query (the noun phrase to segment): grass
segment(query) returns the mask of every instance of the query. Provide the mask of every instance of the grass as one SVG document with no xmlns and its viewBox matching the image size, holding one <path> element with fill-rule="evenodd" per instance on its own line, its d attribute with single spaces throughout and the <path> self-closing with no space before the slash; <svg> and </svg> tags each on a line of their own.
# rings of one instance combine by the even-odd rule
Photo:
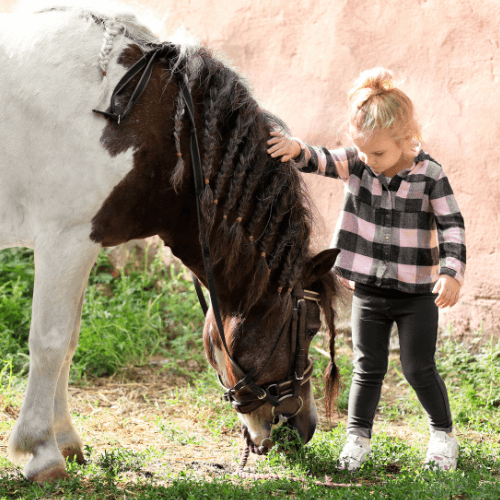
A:
<svg viewBox="0 0 500 500">
<path fill-rule="evenodd" d="M 124 268 L 119 275 L 114 272 L 107 256 L 108 251 L 102 250 L 91 272 L 83 309 L 79 346 L 73 360 L 71 376 L 73 383 L 81 378 L 111 375 L 126 364 L 145 365 L 153 356 L 195 359 L 200 365 L 204 363 L 201 334 L 203 326 L 203 318 L 192 283 L 183 279 L 181 274 L 175 272 L 174 267 L 166 270 L 159 257 L 149 265 L 144 261 L 141 269 Z M 26 249 L 11 249 L 0 252 L 0 354 L 0 373 L 7 366 L 12 368 L 15 374 L 26 374 L 28 365 L 28 339 L 34 278 L 33 251 Z M 178 371 L 183 372 L 182 366 L 177 366 Z"/>
<path fill-rule="evenodd" d="M 6 458 L 5 448 L 0 447 L 0 499 L 77 498 L 87 499 L 136 498 L 199 499 L 208 498 L 249 499 L 265 497 L 275 498 L 444 499 L 499 499 L 500 493 L 500 344 L 480 331 L 469 347 L 446 339 L 438 347 L 438 368 L 446 382 L 461 448 L 457 472 L 423 471 L 422 466 L 428 433 L 425 415 L 412 390 L 405 383 L 396 354 L 391 356 L 389 372 L 376 420 L 373 444 L 374 458 L 355 474 L 336 470 L 336 462 L 345 439 L 345 419 L 351 374 L 351 352 L 341 336 L 336 357 L 343 380 L 343 388 L 337 403 L 337 417 L 333 423 L 322 422 L 311 443 L 304 447 L 296 445 L 293 435 L 281 436 L 282 446 L 274 448 L 266 457 L 251 457 L 248 468 L 260 473 L 277 473 L 304 478 L 305 484 L 279 480 L 243 481 L 233 475 L 241 444 L 238 434 L 239 421 L 235 412 L 219 400 L 220 390 L 204 358 L 201 337 L 203 318 L 191 283 L 173 269 L 164 269 L 159 260 L 115 272 L 109 264 L 106 252 L 102 252 L 91 274 L 83 313 L 80 342 L 72 368 L 74 420 L 83 431 L 88 465 L 68 464 L 69 479 L 41 487 L 25 480 L 20 469 Z M 20 406 L 28 366 L 27 349 L 34 272 L 32 252 L 21 249 L 0 252 L 0 438 L 9 435 Z M 314 387 L 320 406 L 324 388 L 321 376 L 328 361 L 320 352 L 325 350 L 324 340 L 318 336 L 310 352 L 315 364 Z M 322 480 L 327 474 L 336 483 L 361 483 L 361 487 L 330 489 L 313 484 L 311 478 Z M 152 435 L 142 448 L 127 443 L 119 432 L 135 427 L 140 430 L 127 432 L 133 437 Z M 125 410 L 131 403 L 136 411 Z M 215 461 L 204 457 L 215 454 Z"/>
</svg>

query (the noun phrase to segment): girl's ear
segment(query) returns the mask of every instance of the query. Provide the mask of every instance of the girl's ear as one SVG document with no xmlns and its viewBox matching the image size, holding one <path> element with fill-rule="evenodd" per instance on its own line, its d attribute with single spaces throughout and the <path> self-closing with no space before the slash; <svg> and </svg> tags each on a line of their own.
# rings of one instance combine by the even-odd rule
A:
<svg viewBox="0 0 500 500">
<path fill-rule="evenodd" d="M 395 141 L 397 145 L 403 152 L 403 154 L 407 155 L 411 154 L 411 153 L 415 147 L 414 140 L 412 136 L 410 135 L 406 135 L 408 136 L 401 137 Z"/>
</svg>

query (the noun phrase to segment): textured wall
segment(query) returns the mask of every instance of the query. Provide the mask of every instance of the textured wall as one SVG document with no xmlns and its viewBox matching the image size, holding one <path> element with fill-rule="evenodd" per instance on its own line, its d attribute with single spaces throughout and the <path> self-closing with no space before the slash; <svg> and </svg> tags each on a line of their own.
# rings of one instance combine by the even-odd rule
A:
<svg viewBox="0 0 500 500">
<path fill-rule="evenodd" d="M 294 134 L 308 142 L 333 148 L 346 143 L 339 131 L 346 114 L 345 96 L 353 80 L 361 70 L 381 64 L 407 77 L 406 89 L 414 99 L 426 136 L 425 149 L 441 163 L 449 177 L 465 218 L 468 249 L 468 267 L 460 303 L 440 316 L 444 327 L 451 322 L 459 334 L 476 329 L 484 322 L 484 333 L 500 335 L 500 153 L 497 143 L 500 132 L 500 29 L 500 2 L 496 0 L 365 0 L 272 0 L 142 0 L 162 16 L 168 12 L 167 27 L 172 30 L 182 24 L 210 46 L 223 52 L 251 82 L 262 105 L 285 120 Z M 341 206 L 343 189 L 341 182 L 305 175 L 324 222 L 323 231 L 318 230 L 318 245 L 328 245 Z M 0 7 L 7 8 L 15 2 L 0 0 Z"/>
</svg>

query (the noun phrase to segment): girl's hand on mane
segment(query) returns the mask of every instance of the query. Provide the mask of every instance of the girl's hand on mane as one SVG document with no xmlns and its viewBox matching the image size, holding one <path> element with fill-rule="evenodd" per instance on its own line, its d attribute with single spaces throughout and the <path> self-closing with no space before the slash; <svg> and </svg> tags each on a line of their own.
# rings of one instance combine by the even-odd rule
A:
<svg viewBox="0 0 500 500">
<path fill-rule="evenodd" d="M 299 156 L 301 152 L 301 148 L 298 142 L 295 141 L 284 136 L 279 132 L 276 131 L 271 133 L 272 138 L 266 142 L 270 147 L 266 152 L 274 158 L 281 156 L 281 162 L 285 162 L 295 158 Z"/>
</svg>

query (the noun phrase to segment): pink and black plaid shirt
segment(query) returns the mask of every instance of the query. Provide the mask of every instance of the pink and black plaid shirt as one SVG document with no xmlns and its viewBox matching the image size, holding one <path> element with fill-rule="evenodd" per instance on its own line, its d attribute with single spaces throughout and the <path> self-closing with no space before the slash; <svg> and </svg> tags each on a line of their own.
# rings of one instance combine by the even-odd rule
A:
<svg viewBox="0 0 500 500">
<path fill-rule="evenodd" d="M 401 171 L 388 182 L 383 175 L 377 175 L 360 159 L 356 148 L 344 148 L 330 151 L 325 148 L 306 145 L 299 140 L 303 149 L 301 155 L 295 160 L 297 168 L 304 173 L 310 172 L 329 177 L 342 179 L 345 184 L 344 204 L 331 246 L 341 250 L 335 266 L 344 278 L 371 286 L 394 289 L 410 293 L 427 293 L 431 291 L 440 274 L 448 274 L 463 284 L 466 261 L 465 233 L 464 222 L 450 184 L 441 166 L 421 149 L 411 168 Z M 305 146 L 309 151 L 310 155 L 305 153 Z"/>
</svg>

